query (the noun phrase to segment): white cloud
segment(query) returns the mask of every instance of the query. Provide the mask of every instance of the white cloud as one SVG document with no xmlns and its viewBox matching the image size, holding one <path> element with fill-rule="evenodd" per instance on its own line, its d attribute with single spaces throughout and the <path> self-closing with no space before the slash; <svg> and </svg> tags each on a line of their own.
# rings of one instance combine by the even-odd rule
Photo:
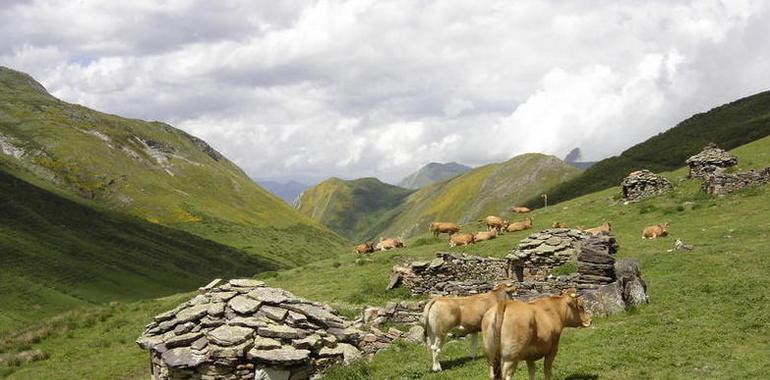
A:
<svg viewBox="0 0 770 380">
<path fill-rule="evenodd" d="M 56 96 L 115 114 L 169 122 L 209 141 L 253 176 L 307 178 L 377 176 L 393 182 L 429 161 L 456 161 L 477 165 L 533 150 L 562 155 L 579 145 L 586 160 L 606 157 L 667 128 L 691 114 L 768 88 L 770 57 L 766 44 L 770 7 L 763 1 L 548 2 L 538 1 L 346 1 L 221 1 L 192 0 L 112 2 L 42 0 L 8 3 L 0 12 L 0 63 L 34 74 Z"/>
</svg>

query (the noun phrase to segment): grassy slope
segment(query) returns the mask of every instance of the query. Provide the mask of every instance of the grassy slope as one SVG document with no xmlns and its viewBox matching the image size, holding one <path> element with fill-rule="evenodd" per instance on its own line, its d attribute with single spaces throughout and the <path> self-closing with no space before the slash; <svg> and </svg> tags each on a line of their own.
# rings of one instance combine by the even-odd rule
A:
<svg viewBox="0 0 770 380">
<path fill-rule="evenodd" d="M 653 302 L 633 312 L 595 320 L 592 329 L 566 330 L 555 366 L 557 378 L 642 379 L 761 378 L 765 375 L 770 345 L 770 308 L 767 245 L 770 228 L 770 187 L 759 187 L 717 199 L 702 194 L 696 181 L 679 182 L 686 172 L 682 169 L 666 174 L 678 186 L 672 194 L 630 205 L 620 204 L 617 186 L 533 213 L 535 230 L 545 228 L 555 219 L 575 224 L 595 225 L 607 219 L 613 222 L 621 248 L 618 256 L 639 258 Z M 181 297 L 87 310 L 62 322 L 48 320 L 29 327 L 25 331 L 54 331 L 47 337 L 28 345 L 20 336 L 1 346 L 0 350 L 16 350 L 29 347 L 42 348 L 52 356 L 47 360 L 9 369 L 11 379 L 53 379 L 79 377 L 94 379 L 146 379 L 146 355 L 132 344 L 152 315 L 180 303 Z M 271 285 L 283 287 L 305 297 L 334 303 L 350 315 L 362 304 L 379 304 L 387 300 L 409 298 L 404 290 L 384 291 L 391 265 L 416 258 L 430 258 L 436 250 L 449 250 L 443 242 L 424 235 L 408 240 L 408 248 L 357 259 L 346 250 L 339 257 L 312 263 L 301 268 L 261 274 Z M 402 343 L 378 355 L 369 364 L 335 370 L 326 377 L 332 379 L 424 378 L 429 379 L 487 379 L 484 359 L 466 360 L 467 345 L 464 340 L 453 340 L 446 346 L 443 373 L 429 373 L 429 354 L 423 346 Z M 770 166 L 770 137 L 732 151 L 739 157 L 742 169 Z M 532 230 L 504 235 L 498 239 L 459 250 L 482 255 L 503 256 Z M 672 237 L 654 241 L 639 239 L 642 226 L 668 220 L 672 222 Z M 695 251 L 667 253 L 675 237 L 696 245 Z M 691 210 L 681 206 L 686 202 L 695 202 Z M 69 327 L 67 331 L 55 330 L 61 323 Z"/>
<path fill-rule="evenodd" d="M 503 163 L 486 165 L 469 171 L 455 178 L 428 186 L 411 195 L 401 207 L 398 215 L 389 226 L 385 233 L 410 237 L 426 230 L 429 223 L 437 220 L 458 222 L 464 224 L 480 219 L 488 215 L 506 215 L 507 209 L 555 185 L 578 175 L 579 170 L 566 164 L 554 157 L 540 154 L 523 154 Z"/>
<path fill-rule="evenodd" d="M 275 264 L 202 238 L 111 211 L 91 208 L 38 187 L 4 172 L 0 164 L 0 266 L 2 273 L 0 280 L 0 334 L 22 326 L 36 319 L 48 317 L 79 306 L 118 300 L 134 300 L 159 296 L 193 289 L 215 277 L 244 275 L 277 268 Z"/>
<path fill-rule="evenodd" d="M 413 191 L 383 183 L 375 178 L 365 178 L 347 181 L 336 178 L 330 178 L 304 191 L 299 199 L 297 208 L 301 213 L 322 224 L 341 235 L 355 241 L 374 238 L 374 234 L 380 231 L 389 223 L 392 216 L 391 210 L 398 206 Z"/>
<path fill-rule="evenodd" d="M 29 76 L 0 67 L 0 140 L 24 150 L 25 154 L 20 160 L 0 153 L 0 159 L 9 162 L 18 172 L 27 171 L 67 191 L 99 204 L 103 204 L 149 221 L 177 228 L 275 260 L 289 266 L 323 257 L 341 242 L 340 238 L 321 226 L 304 217 L 280 200 L 257 186 L 236 166 L 200 140 L 166 124 L 124 118 L 94 111 L 84 107 L 63 102 L 51 96 Z M 154 150 L 147 147 L 145 143 L 154 146 Z"/>
<path fill-rule="evenodd" d="M 576 178 L 557 185 L 548 191 L 549 201 L 553 204 L 597 191 L 616 184 L 632 171 L 646 168 L 656 172 L 673 170 L 681 166 L 687 158 L 697 153 L 709 142 L 716 143 L 725 149 L 731 149 L 770 135 L 770 91 L 750 96 L 715 108 L 707 112 L 694 115 L 668 130 L 630 148 L 619 155 L 600 161 Z M 529 206 L 538 207 L 542 205 L 541 200 L 535 196 L 526 201 Z"/>
</svg>

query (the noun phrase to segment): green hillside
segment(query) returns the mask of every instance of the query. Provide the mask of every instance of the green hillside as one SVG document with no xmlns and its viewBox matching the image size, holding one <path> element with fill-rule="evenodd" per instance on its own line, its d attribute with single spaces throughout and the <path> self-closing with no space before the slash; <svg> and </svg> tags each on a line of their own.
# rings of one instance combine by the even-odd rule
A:
<svg viewBox="0 0 770 380">
<path fill-rule="evenodd" d="M 594 192 L 615 184 L 631 172 L 640 169 L 648 169 L 656 172 L 672 170 L 681 166 L 687 158 L 697 153 L 708 143 L 713 142 L 728 150 L 770 135 L 770 90 L 734 101 L 703 113 L 697 114 L 681 122 L 674 127 L 626 150 L 617 156 L 602 160 L 592 166 L 581 175 L 558 185 L 548 191 L 549 201 L 553 204 Z M 538 197 L 532 197 L 527 201 L 527 205 L 538 208 L 542 203 Z"/>
<path fill-rule="evenodd" d="M 371 239 L 387 225 L 394 215 L 393 210 L 413 191 L 384 183 L 375 178 L 365 178 L 347 181 L 336 178 L 330 178 L 304 191 L 298 199 L 296 206 L 300 212 L 352 241 Z"/>
<path fill-rule="evenodd" d="M 437 163 L 433 162 L 424 166 L 414 173 L 406 177 L 400 182 L 399 181 L 398 186 L 409 189 L 419 189 L 436 182 L 438 182 L 446 180 L 471 170 L 470 167 L 453 162 L 447 163 Z"/>
<path fill-rule="evenodd" d="M 111 211 L 91 208 L 33 185 L 4 171 L 0 165 L 0 284 L 0 334 L 38 319 L 51 316 L 75 307 L 118 300 L 134 300 L 159 296 L 194 289 L 215 277 L 245 275 L 276 268 L 275 264 L 202 238 Z"/>
<path fill-rule="evenodd" d="M 547 228 L 554 219 L 574 224 L 596 225 L 607 219 L 613 223 L 620 248 L 617 256 L 638 258 L 652 302 L 628 313 L 594 319 L 591 329 L 566 329 L 555 364 L 555 379 L 709 379 L 764 378 L 767 371 L 770 323 L 770 276 L 770 262 L 766 254 L 770 228 L 770 186 L 753 188 L 723 197 L 712 197 L 701 193 L 699 181 L 678 181 L 686 175 L 686 170 L 662 173 L 677 185 L 672 193 L 633 204 L 622 204 L 617 186 L 533 212 L 535 230 Z M 132 343 L 152 317 L 191 296 L 187 294 L 164 299 L 94 308 L 37 323 L 15 333 L 0 337 L 0 353 L 32 347 L 44 350 L 51 358 L 34 363 L 0 369 L 10 379 L 54 379 L 77 378 L 102 379 L 143 379 L 147 377 L 147 355 Z M 402 289 L 385 291 L 391 267 L 411 260 L 431 258 L 437 250 L 502 257 L 533 230 L 502 235 L 497 239 L 467 247 L 448 248 L 445 243 L 425 234 L 409 240 L 405 249 L 375 254 L 364 258 L 352 257 L 346 248 L 338 257 L 279 272 L 264 273 L 258 277 L 301 296 L 331 303 L 350 316 L 357 316 L 362 306 L 412 298 Z M 392 346 L 369 361 L 330 371 L 325 379 L 488 379 L 484 357 L 467 359 L 468 341 L 452 338 L 442 351 L 444 372 L 430 373 L 430 355 L 423 345 L 402 343 Z M 731 151 L 740 159 L 741 170 L 770 166 L 770 137 Z M 656 240 L 639 239 L 642 226 L 671 220 L 671 237 Z M 690 252 L 667 252 L 676 237 L 696 246 Z M 521 365 L 517 378 L 525 378 Z"/>
<path fill-rule="evenodd" d="M 341 242 L 340 238 L 323 227 L 299 214 L 289 206 L 254 183 L 235 165 L 203 141 L 182 131 L 160 122 L 148 122 L 101 113 L 81 106 L 63 102 L 49 95 L 43 87 L 28 75 L 0 67 L 0 158 L 16 173 L 32 173 L 38 178 L 53 184 L 58 188 L 94 203 L 106 206 L 154 223 L 189 232 L 290 266 L 323 257 Z"/>
<path fill-rule="evenodd" d="M 541 154 L 523 154 L 503 163 L 487 165 L 473 169 L 449 180 L 430 185 L 409 196 L 399 209 L 398 213 L 384 233 L 402 236 L 411 236 L 426 231 L 428 224 L 436 220 L 457 222 L 464 224 L 481 219 L 488 215 L 499 215 L 509 218 L 517 218 L 506 211 L 511 207 L 541 193 L 546 189 L 577 176 L 581 171 L 554 157 Z"/>
</svg>

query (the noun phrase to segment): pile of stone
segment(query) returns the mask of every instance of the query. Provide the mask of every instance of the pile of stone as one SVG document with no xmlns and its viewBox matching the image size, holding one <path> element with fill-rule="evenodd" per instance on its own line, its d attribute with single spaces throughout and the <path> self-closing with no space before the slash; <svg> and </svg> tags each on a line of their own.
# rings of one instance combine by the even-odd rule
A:
<svg viewBox="0 0 770 380">
<path fill-rule="evenodd" d="M 227 281 L 216 280 L 200 290 L 200 294 L 175 308 L 156 316 L 137 341 L 138 345 L 150 352 L 152 380 L 189 379 L 211 380 L 280 379 L 306 379 L 334 363 L 349 362 L 360 357 L 363 352 L 375 352 L 394 339 L 392 332 L 379 334 L 358 330 L 328 306 L 300 298 L 284 290 L 265 286 L 263 282 L 247 279 L 238 279 Z"/>
<path fill-rule="evenodd" d="M 392 270 L 392 274 L 389 289 L 402 285 L 408 287 L 413 294 L 430 293 L 434 295 L 467 295 L 480 293 L 491 289 L 494 284 L 510 277 L 508 271 L 508 261 L 504 259 L 468 255 L 463 253 L 437 252 L 436 258 L 430 261 L 418 261 L 402 266 L 395 266 Z"/>
<path fill-rule="evenodd" d="M 711 174 L 718 174 L 722 172 L 726 169 L 737 165 L 737 158 L 733 155 L 712 143 L 708 145 L 699 153 L 687 159 L 686 162 L 689 167 L 689 178 L 700 178 L 702 179 Z"/>
<path fill-rule="evenodd" d="M 520 282 L 531 278 L 542 282 L 554 268 L 562 265 L 575 258 L 580 248 L 580 242 L 589 237 L 586 233 L 578 229 L 562 228 L 553 228 L 534 233 L 519 242 L 519 246 L 505 257 L 510 260 L 512 271 Z"/>
<path fill-rule="evenodd" d="M 592 289 L 582 291 L 583 297 L 587 310 L 589 310 L 593 316 L 605 316 L 621 312 L 649 302 L 649 298 L 646 292 L 647 286 L 641 275 L 638 262 L 632 259 L 623 259 L 615 263 L 614 267 L 617 280 L 608 284 L 602 285 Z"/>
<path fill-rule="evenodd" d="M 427 301 L 420 301 L 416 302 L 408 301 L 402 301 L 400 302 L 388 302 L 384 307 L 371 306 L 365 307 L 359 320 L 362 324 L 372 326 L 380 326 L 387 323 L 402 324 L 411 324 L 419 322 L 422 314 L 423 308 Z"/>
<path fill-rule="evenodd" d="M 600 285 L 608 284 L 616 281 L 615 264 L 615 258 L 613 257 L 617 251 L 618 246 L 614 237 L 610 235 L 592 236 L 583 242 L 579 253 L 577 256 L 577 264 L 578 276 L 576 280 L 580 287 L 596 287 Z"/>
<path fill-rule="evenodd" d="M 666 193 L 672 189 L 672 185 L 667 179 L 652 172 L 646 169 L 631 172 L 621 183 L 621 190 L 624 200 L 633 202 L 639 200 L 657 196 Z"/>
<path fill-rule="evenodd" d="M 702 185 L 703 191 L 709 194 L 716 195 L 723 195 L 731 193 L 750 186 L 761 185 L 770 183 L 770 167 L 760 170 L 751 170 L 746 172 L 732 173 L 712 173 L 705 176 L 704 181 Z"/>
</svg>

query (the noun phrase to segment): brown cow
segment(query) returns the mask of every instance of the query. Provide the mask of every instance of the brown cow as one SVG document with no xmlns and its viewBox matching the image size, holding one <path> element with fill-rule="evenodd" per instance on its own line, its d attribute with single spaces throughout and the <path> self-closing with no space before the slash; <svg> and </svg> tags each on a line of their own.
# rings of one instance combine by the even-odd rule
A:
<svg viewBox="0 0 770 380">
<path fill-rule="evenodd" d="M 432 222 L 429 227 L 429 231 L 433 232 L 434 238 L 437 238 L 440 234 L 445 233 L 451 236 L 451 235 L 459 232 L 461 228 L 460 224 L 445 222 Z"/>
<path fill-rule="evenodd" d="M 487 225 L 488 230 L 495 230 L 498 232 L 502 232 L 506 227 L 507 229 L 508 221 L 504 220 L 499 217 L 495 216 L 487 216 L 485 219 L 486 227 Z"/>
<path fill-rule="evenodd" d="M 464 233 L 460 234 L 454 234 L 450 236 L 448 240 L 450 248 L 461 245 L 464 246 L 475 243 L 474 234 L 470 233 Z"/>
<path fill-rule="evenodd" d="M 568 228 L 568 225 L 564 222 L 558 221 L 556 221 L 552 223 L 552 228 Z"/>
<path fill-rule="evenodd" d="M 591 317 L 586 311 L 583 303 L 575 289 L 567 289 L 559 296 L 554 296 L 538 299 L 527 303 L 519 301 L 500 301 L 485 313 L 482 323 L 485 354 L 490 366 L 490 378 L 494 380 L 501 379 L 512 379 L 519 361 L 526 360 L 530 380 L 535 379 L 535 361 L 544 358 L 544 372 L 546 380 L 552 379 L 552 365 L 558 350 L 560 336 L 564 327 L 590 327 Z"/>
<path fill-rule="evenodd" d="M 404 247 L 403 242 L 397 238 L 386 238 L 380 237 L 380 242 L 375 246 L 375 250 L 379 251 L 383 251 L 397 248 Z"/>
<path fill-rule="evenodd" d="M 477 232 L 474 236 L 474 242 L 484 241 L 487 240 L 495 239 L 497 235 L 497 229 L 493 229 L 489 231 L 483 231 Z"/>
<path fill-rule="evenodd" d="M 532 219 L 529 217 L 524 220 L 525 221 L 511 223 L 508 225 L 507 230 L 509 232 L 513 232 L 520 231 L 532 228 Z"/>
<path fill-rule="evenodd" d="M 663 224 L 658 224 L 650 226 L 645 227 L 642 233 L 642 239 L 655 239 L 658 237 L 664 237 L 668 235 L 668 229 L 670 224 L 671 223 L 667 222 Z"/>
<path fill-rule="evenodd" d="M 475 357 L 476 350 L 477 334 L 481 329 L 482 318 L 487 310 L 500 300 L 510 299 L 508 292 L 515 290 L 510 283 L 499 283 L 492 290 L 486 293 L 463 297 L 435 297 L 426 304 L 423 311 L 421 322 L 425 332 L 424 339 L 432 353 L 432 371 L 441 371 L 441 366 L 438 358 L 448 332 L 456 327 L 470 335 L 471 341 L 470 357 Z"/>
<path fill-rule="evenodd" d="M 598 235 L 602 233 L 610 233 L 612 229 L 612 228 L 610 223 L 605 221 L 604 223 L 599 226 L 592 228 L 590 228 L 583 231 L 587 233 L 588 233 L 592 235 Z"/>
<path fill-rule="evenodd" d="M 365 243 L 359 244 L 354 247 L 354 253 L 357 254 L 361 254 L 374 252 L 374 247 L 373 242 L 369 241 L 366 241 Z"/>
<path fill-rule="evenodd" d="M 515 213 L 527 213 L 531 212 L 531 209 L 521 206 L 516 206 L 518 207 L 513 207 L 509 210 Z"/>
</svg>

